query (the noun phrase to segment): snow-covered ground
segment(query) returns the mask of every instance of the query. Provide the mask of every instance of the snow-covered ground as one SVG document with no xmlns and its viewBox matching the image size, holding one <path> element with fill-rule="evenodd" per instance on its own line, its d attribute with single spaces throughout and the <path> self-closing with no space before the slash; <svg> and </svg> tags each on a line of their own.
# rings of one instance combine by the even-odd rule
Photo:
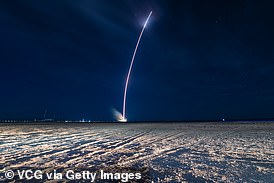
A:
<svg viewBox="0 0 274 183">
<path fill-rule="evenodd" d="M 106 124 L 62 124 L 38 125 L 30 124 L 22 125 L 0 124 L 0 168 L 17 168 L 24 167 L 47 168 L 59 167 L 64 168 L 79 167 L 86 168 L 101 169 L 105 167 L 145 167 L 149 168 L 149 174 L 152 181 L 157 182 L 212 182 L 274 182 L 274 123 L 159 123 L 113 124 L 110 123 Z"/>
</svg>

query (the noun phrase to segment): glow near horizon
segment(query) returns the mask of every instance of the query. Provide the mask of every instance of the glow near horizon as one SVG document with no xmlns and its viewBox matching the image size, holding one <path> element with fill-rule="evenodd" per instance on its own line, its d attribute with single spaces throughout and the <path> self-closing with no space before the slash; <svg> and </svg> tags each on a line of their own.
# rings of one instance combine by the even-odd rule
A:
<svg viewBox="0 0 274 183">
<path fill-rule="evenodd" d="M 136 53 L 138 49 L 139 44 L 142 37 L 144 31 L 150 18 L 152 14 L 152 11 L 151 11 L 146 20 L 144 24 L 141 32 L 138 39 L 134 52 L 132 57 L 130 66 L 128 72 L 126 80 L 124 92 L 123 105 L 122 120 L 120 121 L 127 121 L 126 116 L 126 103 L 127 93 L 128 83 L 130 78 L 131 72 L 133 65 Z"/>
</svg>

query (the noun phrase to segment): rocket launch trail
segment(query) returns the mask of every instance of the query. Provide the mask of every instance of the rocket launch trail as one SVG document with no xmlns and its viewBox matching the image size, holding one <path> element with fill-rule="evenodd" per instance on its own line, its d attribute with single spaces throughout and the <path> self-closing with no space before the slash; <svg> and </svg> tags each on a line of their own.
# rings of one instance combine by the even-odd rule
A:
<svg viewBox="0 0 274 183">
<path fill-rule="evenodd" d="M 143 33 L 150 18 L 152 14 L 152 11 L 151 11 L 148 16 L 144 24 L 141 32 L 138 39 L 133 55 L 131 61 L 127 76 L 125 84 L 124 93 L 123 102 L 123 106 L 122 119 L 120 119 L 121 122 L 125 122 L 127 121 L 126 114 L 126 106 L 127 92 L 128 84 L 130 77 L 133 65 L 135 58 L 136 53 L 138 49 L 140 41 L 142 37 Z"/>
</svg>

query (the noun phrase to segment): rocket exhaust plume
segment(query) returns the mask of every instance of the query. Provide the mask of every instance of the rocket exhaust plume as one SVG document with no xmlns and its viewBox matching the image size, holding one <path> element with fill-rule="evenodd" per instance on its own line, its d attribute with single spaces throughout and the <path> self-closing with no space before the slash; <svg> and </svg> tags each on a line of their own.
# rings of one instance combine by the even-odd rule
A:
<svg viewBox="0 0 274 183">
<path fill-rule="evenodd" d="M 126 114 L 126 105 L 127 93 L 128 83 L 130 78 L 131 72 L 133 65 L 136 53 L 138 49 L 140 41 L 142 37 L 143 33 L 150 18 L 152 14 L 152 11 L 151 11 L 148 16 L 144 24 L 138 39 L 134 52 L 132 57 L 130 66 L 128 72 L 125 84 L 124 93 L 123 102 L 123 106 L 122 119 L 121 119 L 117 121 L 125 122 L 127 121 Z"/>
<path fill-rule="evenodd" d="M 121 113 L 117 110 L 113 108 L 112 111 L 114 117 L 117 121 L 121 122 L 125 122 L 127 121 L 123 120 L 123 117 Z"/>
</svg>

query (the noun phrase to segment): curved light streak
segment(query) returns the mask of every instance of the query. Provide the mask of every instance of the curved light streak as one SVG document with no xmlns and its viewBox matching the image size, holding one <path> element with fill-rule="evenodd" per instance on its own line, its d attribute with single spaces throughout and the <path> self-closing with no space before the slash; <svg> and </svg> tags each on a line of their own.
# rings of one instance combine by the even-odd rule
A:
<svg viewBox="0 0 274 183">
<path fill-rule="evenodd" d="M 141 32 L 138 39 L 134 52 L 132 57 L 130 66 L 128 72 L 125 85 L 124 91 L 123 106 L 122 118 L 123 119 L 119 120 L 124 122 L 127 121 L 126 116 L 126 103 L 127 93 L 128 83 L 130 78 L 131 72 L 133 65 L 136 53 L 138 49 L 139 44 L 142 37 L 143 33 L 150 18 L 152 14 L 152 11 L 151 11 L 146 20 L 144 24 Z"/>
</svg>

